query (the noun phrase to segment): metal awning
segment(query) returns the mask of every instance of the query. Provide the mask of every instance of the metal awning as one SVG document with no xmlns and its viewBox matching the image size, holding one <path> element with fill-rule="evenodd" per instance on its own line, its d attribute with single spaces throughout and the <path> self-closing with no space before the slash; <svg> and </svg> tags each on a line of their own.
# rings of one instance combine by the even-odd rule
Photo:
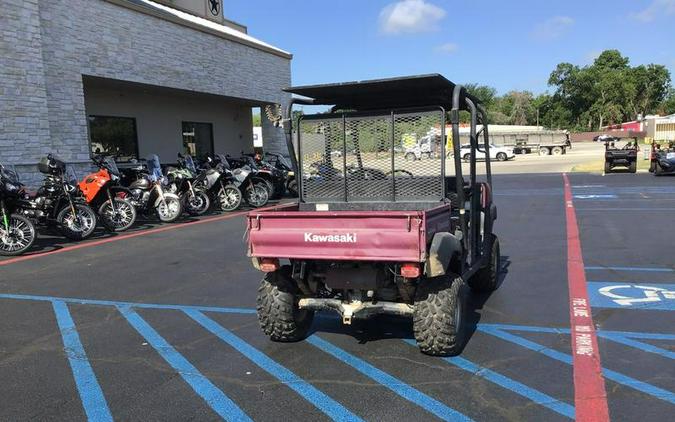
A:
<svg viewBox="0 0 675 422">
<path fill-rule="evenodd" d="M 284 91 L 313 99 L 315 104 L 324 105 L 335 105 L 336 109 L 351 110 L 373 110 L 378 109 L 441 106 L 449 110 L 452 106 L 452 97 L 455 84 L 439 74 L 422 75 L 340 83 L 292 87 L 284 89 Z M 466 95 L 475 103 L 479 103 L 478 99 L 470 95 Z M 463 98 L 459 104 L 464 104 Z"/>
</svg>

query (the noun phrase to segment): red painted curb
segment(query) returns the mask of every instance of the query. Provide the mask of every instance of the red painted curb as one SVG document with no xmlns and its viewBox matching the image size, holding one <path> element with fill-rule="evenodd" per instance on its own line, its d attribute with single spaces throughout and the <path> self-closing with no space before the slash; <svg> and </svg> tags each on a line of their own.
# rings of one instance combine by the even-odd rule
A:
<svg viewBox="0 0 675 422">
<path fill-rule="evenodd" d="M 587 284 L 576 215 L 570 183 L 567 174 L 563 173 L 566 214 L 568 260 L 567 264 L 570 312 L 570 321 L 573 361 L 573 369 L 576 421 L 593 422 L 600 422 L 609 421 L 609 412 L 597 338 L 588 295 Z"/>
</svg>

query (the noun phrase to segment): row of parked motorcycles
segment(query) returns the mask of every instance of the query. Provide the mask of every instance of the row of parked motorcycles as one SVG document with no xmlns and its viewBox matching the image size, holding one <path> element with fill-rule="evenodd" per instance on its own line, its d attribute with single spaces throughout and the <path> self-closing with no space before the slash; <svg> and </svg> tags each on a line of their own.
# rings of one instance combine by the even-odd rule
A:
<svg viewBox="0 0 675 422">
<path fill-rule="evenodd" d="M 255 208 L 266 206 L 270 199 L 277 199 L 286 194 L 297 195 L 297 184 L 291 165 L 283 155 L 267 153 L 264 157 L 259 155 L 246 155 L 236 158 L 220 154 L 207 156 L 198 163 L 189 155 L 178 154 L 177 163 L 163 168 L 157 155 L 153 154 L 120 170 L 112 156 L 94 156 L 91 161 L 98 170 L 78 181 L 64 161 L 51 154 L 39 161 L 38 169 L 45 177 L 37 192 L 28 192 L 14 169 L 0 165 L 0 256 L 17 256 L 29 250 L 37 238 L 36 226 L 54 228 L 67 238 L 74 240 L 82 240 L 92 236 L 98 223 L 109 231 L 120 232 L 131 228 L 139 215 L 147 219 L 156 217 L 162 222 L 175 222 L 185 213 L 197 217 L 214 208 L 229 213 L 244 205 Z"/>
</svg>

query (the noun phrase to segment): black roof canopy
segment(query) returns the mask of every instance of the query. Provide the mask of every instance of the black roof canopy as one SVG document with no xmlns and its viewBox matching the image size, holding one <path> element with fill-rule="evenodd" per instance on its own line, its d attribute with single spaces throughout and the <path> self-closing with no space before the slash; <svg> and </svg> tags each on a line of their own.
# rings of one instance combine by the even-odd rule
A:
<svg viewBox="0 0 675 422">
<path fill-rule="evenodd" d="M 334 105 L 337 109 L 352 110 L 366 110 L 436 106 L 441 106 L 448 110 L 452 108 L 452 97 L 455 84 L 439 74 L 422 75 L 340 83 L 292 87 L 284 89 L 284 91 L 313 99 L 315 104 L 322 105 Z M 480 103 L 475 97 L 468 95 L 475 104 Z M 460 107 L 465 108 L 464 101 L 460 101 Z"/>
</svg>

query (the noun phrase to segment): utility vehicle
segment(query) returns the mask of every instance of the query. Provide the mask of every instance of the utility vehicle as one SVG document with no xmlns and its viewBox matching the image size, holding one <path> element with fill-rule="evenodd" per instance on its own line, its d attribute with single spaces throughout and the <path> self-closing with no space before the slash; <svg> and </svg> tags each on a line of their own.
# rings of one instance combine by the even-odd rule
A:
<svg viewBox="0 0 675 422">
<path fill-rule="evenodd" d="M 614 137 L 605 138 L 605 158 L 604 169 L 605 173 L 612 173 L 616 167 L 624 167 L 631 173 L 636 173 L 637 169 L 637 156 L 639 149 L 638 141 L 637 138 L 633 138 L 621 146 L 617 146 L 616 143 L 622 142 L 622 138 Z"/>
<path fill-rule="evenodd" d="M 653 143 L 651 157 L 650 171 L 654 173 L 657 177 L 667 173 L 670 174 L 675 173 L 675 143 L 669 142 L 668 146 L 661 149 L 661 146 Z"/>
<path fill-rule="evenodd" d="M 489 149 L 486 113 L 475 97 L 439 74 L 421 76 L 288 88 L 287 92 L 303 96 L 292 100 L 283 119 L 287 143 L 299 183 L 299 202 L 272 210 L 251 211 L 248 215 L 248 253 L 255 267 L 266 273 L 258 292 L 257 311 L 262 330 L 274 341 L 288 342 L 302 339 L 307 335 L 315 311 L 332 310 L 339 314 L 344 324 L 377 314 L 389 314 L 412 317 L 414 335 L 422 352 L 433 355 L 454 355 L 461 352 L 466 338 L 466 311 L 469 288 L 481 292 L 492 291 L 499 286 L 500 246 L 492 226 L 498 214 L 492 200 L 490 156 L 485 154 L 483 176 L 478 176 L 476 154 Z M 454 139 L 459 139 L 459 111 L 469 112 L 471 124 L 471 156 L 468 174 L 463 174 L 459 143 L 454 143 L 454 157 L 448 160 L 443 150 L 438 158 L 409 162 L 394 149 L 403 134 L 415 133 L 419 138 L 433 129 L 441 130 L 441 139 L 445 139 L 446 117 L 450 120 Z M 330 113 L 301 116 L 296 123 L 291 121 L 293 104 L 331 105 Z M 294 129 L 297 137 L 297 159 L 292 142 Z M 336 150 L 343 151 L 338 158 L 331 152 Z M 479 133 L 476 128 L 479 123 L 484 127 Z"/>
</svg>

